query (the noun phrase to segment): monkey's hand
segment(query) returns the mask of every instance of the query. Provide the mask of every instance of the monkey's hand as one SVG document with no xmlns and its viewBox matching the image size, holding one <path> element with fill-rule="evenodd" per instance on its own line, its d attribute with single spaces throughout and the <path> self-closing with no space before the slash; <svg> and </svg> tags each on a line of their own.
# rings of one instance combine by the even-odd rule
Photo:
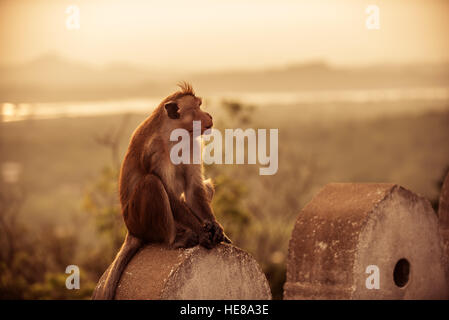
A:
<svg viewBox="0 0 449 320">
<path fill-rule="evenodd" d="M 206 220 L 203 225 L 203 228 L 210 241 L 211 241 L 213 245 L 219 244 L 221 242 L 226 240 L 224 239 L 230 240 L 226 237 L 225 237 L 223 229 L 221 225 L 216 221 L 214 221 Z"/>
</svg>

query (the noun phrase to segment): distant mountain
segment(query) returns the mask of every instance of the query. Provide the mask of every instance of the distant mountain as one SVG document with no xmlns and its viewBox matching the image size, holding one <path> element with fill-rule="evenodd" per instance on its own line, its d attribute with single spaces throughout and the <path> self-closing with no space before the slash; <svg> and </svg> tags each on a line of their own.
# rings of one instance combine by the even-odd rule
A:
<svg viewBox="0 0 449 320">
<path fill-rule="evenodd" d="M 252 91 L 256 92 L 265 91 L 283 91 L 361 89 L 420 87 L 444 87 L 449 86 L 449 64 L 443 65 L 421 65 L 399 66 L 380 66 L 356 68 L 336 68 L 320 62 L 316 63 L 291 65 L 284 68 L 247 72 L 202 74 L 191 77 L 195 83 L 200 84 L 203 90 L 214 91 L 218 88 L 222 91 Z"/>
<path fill-rule="evenodd" d="M 70 60 L 54 54 L 48 54 L 21 65 L 0 67 L 0 102 L 34 102 L 79 100 L 116 99 L 135 97 L 144 97 L 165 95 L 170 92 L 178 81 L 183 80 L 191 81 L 204 94 L 219 94 L 223 92 L 257 92 L 356 89 L 449 86 L 449 65 L 380 66 L 360 68 L 336 68 L 319 61 L 315 62 L 290 65 L 282 68 L 274 68 L 256 71 L 237 71 L 202 73 L 180 76 L 167 73 L 162 75 L 140 67 L 117 63 L 99 67 L 76 61 Z"/>
<path fill-rule="evenodd" d="M 0 101 L 38 101 L 83 100 L 109 99 L 125 98 L 132 96 L 139 96 L 156 95 L 161 93 L 161 85 L 156 81 L 152 80 L 151 73 L 147 70 L 123 64 L 113 64 L 100 68 L 84 63 L 65 59 L 57 55 L 49 54 L 22 65 L 10 67 L 0 67 Z"/>
</svg>

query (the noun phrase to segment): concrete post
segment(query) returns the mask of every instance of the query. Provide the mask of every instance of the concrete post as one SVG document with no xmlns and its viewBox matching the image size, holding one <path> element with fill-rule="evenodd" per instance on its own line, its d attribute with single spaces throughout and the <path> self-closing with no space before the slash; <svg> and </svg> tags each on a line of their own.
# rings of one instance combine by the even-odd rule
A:
<svg viewBox="0 0 449 320">
<path fill-rule="evenodd" d="M 438 212 L 440 228 L 440 232 L 442 239 L 442 244 L 444 255 L 444 262 L 447 282 L 449 287 L 449 173 L 448 173 L 443 184 L 440 197 L 439 206 L 439 212 Z"/>
<path fill-rule="evenodd" d="M 287 281 L 284 287 L 284 299 L 448 299 L 448 289 L 445 277 L 441 244 L 437 216 L 430 205 L 429 201 L 399 186 L 391 184 L 372 184 L 337 183 L 326 185 L 299 214 L 290 240 L 287 267 Z"/>
<path fill-rule="evenodd" d="M 161 245 L 151 244 L 141 249 L 130 262 L 122 275 L 119 285 L 116 291 L 115 299 L 137 299 L 141 300 L 154 299 L 191 299 L 195 300 L 212 299 L 271 299 L 271 291 L 265 276 L 256 261 L 247 253 L 231 245 L 222 244 L 210 251 L 198 246 L 190 249 L 169 249 Z M 99 281 L 99 285 L 102 285 L 106 272 Z"/>
</svg>

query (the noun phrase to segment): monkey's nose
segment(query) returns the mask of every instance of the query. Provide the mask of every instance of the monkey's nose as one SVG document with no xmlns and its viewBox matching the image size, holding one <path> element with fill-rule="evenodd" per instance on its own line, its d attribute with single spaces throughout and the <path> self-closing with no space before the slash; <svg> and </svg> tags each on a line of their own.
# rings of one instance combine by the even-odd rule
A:
<svg viewBox="0 0 449 320">
<path fill-rule="evenodd" d="M 211 121 L 213 119 L 211 115 L 209 113 L 205 113 L 210 117 Z"/>
</svg>

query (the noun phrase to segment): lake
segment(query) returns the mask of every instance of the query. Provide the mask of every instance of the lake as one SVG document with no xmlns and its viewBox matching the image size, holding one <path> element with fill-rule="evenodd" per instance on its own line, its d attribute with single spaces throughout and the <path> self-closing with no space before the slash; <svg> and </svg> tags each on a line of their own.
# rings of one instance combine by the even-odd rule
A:
<svg viewBox="0 0 449 320">
<path fill-rule="evenodd" d="M 329 91 L 321 90 L 294 92 L 258 92 L 236 93 L 227 92 L 205 96 L 206 106 L 217 107 L 222 100 L 233 100 L 248 104 L 260 106 L 281 105 L 295 105 L 301 108 L 301 105 L 313 106 L 317 116 L 328 109 L 345 103 L 359 115 L 368 117 L 388 114 L 425 112 L 433 110 L 447 109 L 449 104 L 449 87 L 434 87 L 430 88 L 373 89 L 359 90 L 335 90 Z M 46 119 L 68 117 L 79 117 L 118 114 L 123 113 L 148 113 L 160 102 L 161 97 L 154 98 L 94 101 L 75 101 L 44 103 L 23 103 L 15 104 L 4 101 L 0 105 L 0 120 L 4 122 L 19 121 L 29 119 Z M 389 107 L 391 102 L 406 102 L 408 101 L 421 101 L 425 103 L 412 107 L 406 103 L 396 104 L 394 108 Z M 376 109 L 362 108 L 363 104 L 376 103 Z M 385 101 L 385 108 L 380 107 Z"/>
</svg>

